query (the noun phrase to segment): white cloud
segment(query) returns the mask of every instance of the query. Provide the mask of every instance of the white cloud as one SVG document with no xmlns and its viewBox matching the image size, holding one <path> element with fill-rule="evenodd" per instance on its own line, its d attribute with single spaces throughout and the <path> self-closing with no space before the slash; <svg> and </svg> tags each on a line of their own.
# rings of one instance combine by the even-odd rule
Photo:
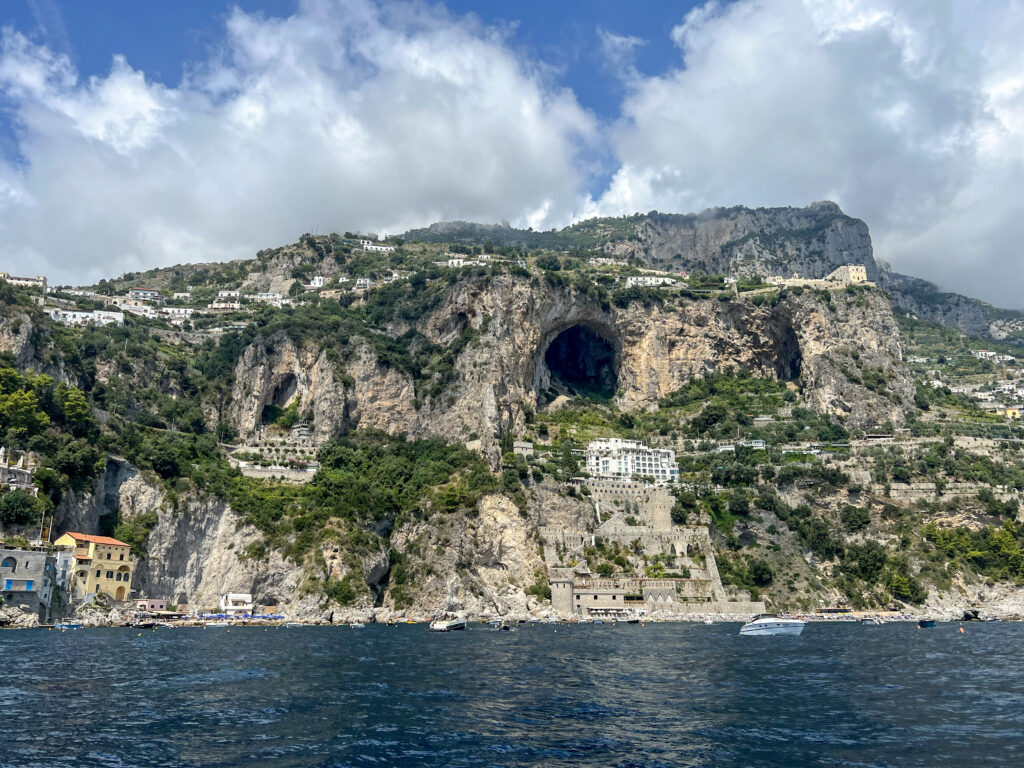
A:
<svg viewBox="0 0 1024 768">
<path fill-rule="evenodd" d="M 372 0 L 308 0 L 288 19 L 232 12 L 221 48 L 206 61 L 191 63 L 181 83 L 161 86 L 118 56 L 104 76 L 82 79 L 68 58 L 7 29 L 0 40 L 0 100 L 14 124 L 19 157 L 0 161 L 0 248 L 9 271 L 47 272 L 55 281 L 83 281 L 158 264 L 243 257 L 309 230 L 380 229 L 392 231 L 454 217 L 548 228 L 587 214 L 658 210 L 688 212 L 714 205 L 800 205 L 827 197 L 869 222 L 879 257 L 912 274 L 1007 305 L 1022 307 L 1024 215 L 1024 4 L 973 0 L 740 0 L 695 8 L 670 34 L 679 52 L 678 65 L 652 78 L 637 72 L 632 58 L 643 41 L 595 26 L 595 40 L 626 91 L 619 121 L 601 126 L 557 80 L 563 73 L 519 55 L 508 38 L 515 26 L 496 29 L 423 3 L 377 5 Z M 587 196 L 588 182 L 606 174 L 609 187 Z"/>
<path fill-rule="evenodd" d="M 288 19 L 268 19 L 236 11 L 229 17 L 224 48 L 211 61 L 195 64 L 177 88 L 154 83 L 118 56 L 107 75 L 82 81 L 68 59 L 5 29 L 0 54 L 0 92 L 12 110 L 19 138 L 20 163 L 0 164 L 0 240 L 9 271 L 47 272 L 53 279 L 82 281 L 159 264 L 250 256 L 259 248 L 294 240 L 302 231 L 380 228 L 390 231 L 456 216 L 493 221 L 504 217 L 541 227 L 567 220 L 583 183 L 576 156 L 597 137 L 593 119 L 568 92 L 511 53 L 501 36 L 471 20 L 420 5 L 378 7 L 362 0 L 314 0 Z"/>
<path fill-rule="evenodd" d="M 682 55 L 682 65 L 662 75 L 634 82 L 611 140 L 621 163 L 609 187 L 586 211 L 618 213 L 640 210 L 691 211 L 714 205 L 797 205 L 829 197 L 870 224 L 878 255 L 905 271 L 938 280 L 942 285 L 1013 306 L 1023 306 L 1024 272 L 1019 267 L 1020 242 L 1024 241 L 1024 199 L 1019 195 L 1024 144 L 1024 8 L 1021 4 L 831 0 L 742 0 L 726 7 L 712 3 L 692 11 L 671 34 Z"/>
</svg>

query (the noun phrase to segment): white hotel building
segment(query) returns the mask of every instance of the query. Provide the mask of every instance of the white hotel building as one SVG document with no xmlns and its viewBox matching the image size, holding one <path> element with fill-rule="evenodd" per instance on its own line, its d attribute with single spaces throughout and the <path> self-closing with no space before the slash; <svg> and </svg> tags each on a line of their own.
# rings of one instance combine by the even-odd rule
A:
<svg viewBox="0 0 1024 768">
<path fill-rule="evenodd" d="M 679 473 L 674 451 L 669 449 L 652 449 L 639 441 L 616 438 L 592 440 L 585 451 L 587 472 L 594 477 L 617 479 L 628 479 L 634 476 L 651 476 L 659 483 L 677 482 Z"/>
</svg>

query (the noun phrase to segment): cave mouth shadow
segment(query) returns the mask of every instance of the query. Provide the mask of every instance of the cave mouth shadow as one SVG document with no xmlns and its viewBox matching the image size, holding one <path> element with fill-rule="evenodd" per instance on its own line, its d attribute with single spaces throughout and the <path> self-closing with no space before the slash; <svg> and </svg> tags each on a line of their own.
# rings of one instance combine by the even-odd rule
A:
<svg viewBox="0 0 1024 768">
<path fill-rule="evenodd" d="M 551 378 L 551 389 L 561 393 L 582 395 L 593 399 L 606 400 L 614 397 L 617 385 L 615 348 L 611 342 L 598 333 L 580 325 L 574 325 L 560 333 L 549 345 L 543 357 Z"/>
</svg>

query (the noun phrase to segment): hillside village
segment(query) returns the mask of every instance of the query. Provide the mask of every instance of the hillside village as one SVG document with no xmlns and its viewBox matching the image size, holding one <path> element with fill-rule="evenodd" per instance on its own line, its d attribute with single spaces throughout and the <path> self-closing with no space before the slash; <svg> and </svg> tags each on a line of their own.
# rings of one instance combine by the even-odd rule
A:
<svg viewBox="0 0 1024 768">
<path fill-rule="evenodd" d="M 0 336 L 10 372 L 0 403 L 10 444 L 0 456 L 3 607 L 43 621 L 89 613 L 288 613 L 309 618 L 424 616 L 439 609 L 586 618 L 734 616 L 766 609 L 948 611 L 989 604 L 1003 615 L 1022 614 L 1019 511 L 1024 482 L 1020 412 L 1021 352 L 1011 339 L 977 338 L 891 308 L 865 265 L 851 263 L 810 274 L 707 274 L 700 269 L 653 269 L 641 258 L 595 249 L 559 249 L 346 235 L 304 236 L 245 263 L 182 265 L 75 288 L 0 273 L 4 294 Z M 582 319 L 553 321 L 532 364 L 531 402 L 515 400 L 506 413 L 461 382 L 505 358 L 487 351 L 518 338 L 491 303 L 493 292 L 510 312 L 512 291 L 552 297 Z M 646 362 L 626 371 L 650 341 L 626 348 L 625 333 L 651 333 L 646 323 L 703 334 L 705 362 L 683 355 L 653 384 L 642 384 Z M 894 336 L 871 338 L 864 329 L 891 322 Z M 182 540 L 205 540 L 199 550 L 179 552 Z M 13 416 L 14 398 L 37 418 Z M 373 461 L 392 475 L 368 480 Z"/>
</svg>

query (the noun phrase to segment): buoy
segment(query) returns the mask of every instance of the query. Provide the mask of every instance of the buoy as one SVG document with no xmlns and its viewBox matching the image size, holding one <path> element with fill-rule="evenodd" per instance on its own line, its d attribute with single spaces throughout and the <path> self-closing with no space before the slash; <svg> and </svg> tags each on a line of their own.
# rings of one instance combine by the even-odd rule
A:
<svg viewBox="0 0 1024 768">
<path fill-rule="evenodd" d="M 142 632 L 141 634 L 141 632 L 136 636 L 141 637 Z"/>
</svg>

